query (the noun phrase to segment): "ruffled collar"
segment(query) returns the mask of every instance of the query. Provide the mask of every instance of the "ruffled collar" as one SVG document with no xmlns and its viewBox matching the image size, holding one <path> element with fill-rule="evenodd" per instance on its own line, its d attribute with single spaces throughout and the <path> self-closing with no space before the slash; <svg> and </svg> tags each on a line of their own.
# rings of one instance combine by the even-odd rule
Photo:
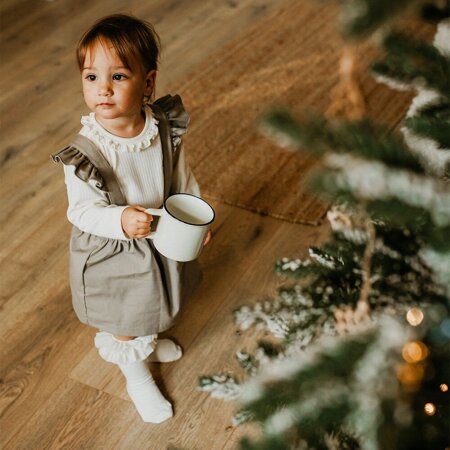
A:
<svg viewBox="0 0 450 450">
<path fill-rule="evenodd" d="M 123 138 L 115 135 L 109 132 L 102 127 L 95 118 L 95 114 L 92 112 L 88 115 L 81 117 L 81 124 L 89 129 L 89 135 L 102 145 L 106 146 L 120 152 L 138 152 L 147 148 L 150 146 L 153 140 L 158 134 L 158 120 L 154 118 L 150 107 L 146 106 L 145 111 L 146 119 L 144 127 L 141 133 L 137 136 L 130 138 Z"/>
</svg>

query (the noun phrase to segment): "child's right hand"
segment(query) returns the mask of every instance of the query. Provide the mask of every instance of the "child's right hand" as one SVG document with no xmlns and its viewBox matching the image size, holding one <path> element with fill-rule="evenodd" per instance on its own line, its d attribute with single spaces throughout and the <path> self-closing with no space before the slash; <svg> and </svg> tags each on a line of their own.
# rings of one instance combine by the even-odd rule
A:
<svg viewBox="0 0 450 450">
<path fill-rule="evenodd" d="M 150 226 L 153 219 L 152 215 L 145 212 L 145 208 L 142 206 L 129 206 L 123 210 L 121 218 L 121 222 L 122 228 L 125 233 L 128 237 L 133 239 L 138 238 L 144 238 L 150 234 Z"/>
</svg>

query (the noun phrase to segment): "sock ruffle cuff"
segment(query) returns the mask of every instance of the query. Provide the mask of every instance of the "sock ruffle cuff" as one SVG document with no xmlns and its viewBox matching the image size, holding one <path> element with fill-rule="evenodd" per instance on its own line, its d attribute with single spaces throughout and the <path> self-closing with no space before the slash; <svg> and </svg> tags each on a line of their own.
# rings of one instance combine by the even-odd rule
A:
<svg viewBox="0 0 450 450">
<path fill-rule="evenodd" d="M 157 334 L 136 337 L 135 339 L 127 341 L 122 341 L 115 338 L 111 333 L 102 331 L 97 333 L 96 334 L 94 340 L 95 346 L 99 351 L 100 356 L 105 360 L 117 364 L 128 364 L 144 360 L 153 352 L 156 347 L 157 339 Z"/>
</svg>

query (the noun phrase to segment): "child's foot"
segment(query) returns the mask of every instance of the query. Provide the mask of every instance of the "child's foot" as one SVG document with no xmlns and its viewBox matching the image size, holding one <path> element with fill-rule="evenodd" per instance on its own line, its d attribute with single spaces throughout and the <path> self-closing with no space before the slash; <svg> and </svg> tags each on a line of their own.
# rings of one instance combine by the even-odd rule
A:
<svg viewBox="0 0 450 450">
<path fill-rule="evenodd" d="M 143 421 L 149 423 L 160 423 L 172 417 L 173 413 L 171 403 L 166 400 L 158 388 L 144 360 L 133 363 L 124 365 L 120 364 L 119 366 L 127 380 L 126 387 L 128 393 Z"/>
<path fill-rule="evenodd" d="M 182 355 L 182 350 L 180 346 L 176 344 L 170 339 L 158 339 L 155 350 L 149 355 L 147 361 L 152 362 L 171 362 L 180 359 Z"/>
<path fill-rule="evenodd" d="M 138 337 L 133 340 L 123 341 L 114 337 L 110 332 L 98 332 L 95 338 L 95 344 L 99 351 L 100 356 L 107 361 L 117 364 L 126 378 L 126 389 L 138 412 L 144 422 L 156 423 L 160 423 L 168 419 L 173 416 L 172 406 L 170 402 L 166 400 L 158 388 L 149 369 L 146 359 L 156 348 L 156 335 L 151 335 Z"/>
</svg>

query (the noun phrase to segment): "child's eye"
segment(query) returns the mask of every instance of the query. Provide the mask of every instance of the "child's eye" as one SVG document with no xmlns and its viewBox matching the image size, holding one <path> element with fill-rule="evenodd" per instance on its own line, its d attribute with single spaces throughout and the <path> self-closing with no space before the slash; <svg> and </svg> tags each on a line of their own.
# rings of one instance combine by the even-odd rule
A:
<svg viewBox="0 0 450 450">
<path fill-rule="evenodd" d="M 86 78 L 88 81 L 95 81 L 96 77 L 95 75 L 87 75 Z"/>
<path fill-rule="evenodd" d="M 113 77 L 112 77 L 114 81 L 122 81 L 126 79 L 126 76 L 122 74 L 114 74 Z"/>
</svg>

